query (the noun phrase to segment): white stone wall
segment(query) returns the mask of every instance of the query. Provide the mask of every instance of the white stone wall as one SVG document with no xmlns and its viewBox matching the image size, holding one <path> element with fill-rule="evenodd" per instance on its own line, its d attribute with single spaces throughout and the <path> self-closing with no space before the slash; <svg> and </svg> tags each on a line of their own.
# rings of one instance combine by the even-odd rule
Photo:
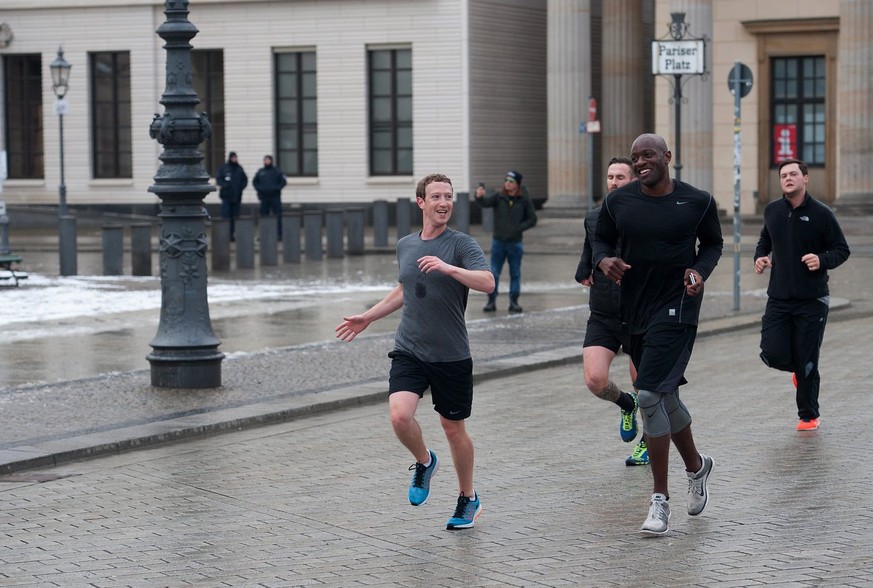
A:
<svg viewBox="0 0 873 588">
<path fill-rule="evenodd" d="M 462 186 L 469 182 L 465 175 L 468 156 L 462 144 L 465 133 L 461 0 L 416 1 L 402 0 L 308 0 L 276 2 L 194 0 L 190 5 L 190 20 L 200 31 L 191 43 L 197 49 L 224 49 L 226 150 L 235 150 L 251 178 L 259 166 L 263 155 L 274 151 L 272 49 L 315 49 L 317 54 L 319 178 L 291 179 L 284 193 L 285 202 L 366 202 L 381 198 L 412 197 L 417 178 L 435 171 L 446 173 Z M 161 147 L 147 135 L 153 114 L 164 112 L 159 100 L 164 88 L 165 50 L 154 30 L 164 21 L 163 2 L 77 1 L 41 0 L 39 11 L 27 0 L 6 0 L 1 18 L 12 26 L 16 39 L 0 54 L 42 52 L 44 73 L 45 181 L 6 181 L 3 197 L 10 203 L 56 203 L 59 176 L 58 131 L 48 67 L 60 42 L 72 67 L 69 94 L 71 113 L 64 118 L 66 179 L 69 204 L 156 202 L 156 197 L 146 191 L 153 182 Z M 398 178 L 368 178 L 366 71 L 366 52 L 369 47 L 412 47 L 413 62 L 414 176 Z M 134 179 L 128 180 L 92 180 L 90 164 L 87 51 L 131 51 Z M 243 200 L 254 201 L 254 191 L 249 187 Z M 206 202 L 218 202 L 217 195 L 211 194 Z"/>
</svg>

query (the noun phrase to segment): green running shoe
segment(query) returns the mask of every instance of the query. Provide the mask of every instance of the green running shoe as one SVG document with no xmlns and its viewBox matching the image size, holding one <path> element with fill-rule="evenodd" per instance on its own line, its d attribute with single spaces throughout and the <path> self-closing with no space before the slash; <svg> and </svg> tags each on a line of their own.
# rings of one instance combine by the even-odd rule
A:
<svg viewBox="0 0 873 588">
<path fill-rule="evenodd" d="M 632 411 L 628 412 L 622 409 L 621 411 L 620 432 L 621 439 L 625 442 L 631 442 L 637 437 L 637 427 L 636 416 L 638 408 L 638 398 L 636 392 L 630 392 L 629 394 L 632 398 L 634 403 L 634 407 Z"/>
<path fill-rule="evenodd" d="M 644 440 L 640 440 L 634 449 L 631 455 L 627 457 L 626 462 L 625 462 L 627 466 L 648 465 L 649 461 L 647 446 Z"/>
</svg>

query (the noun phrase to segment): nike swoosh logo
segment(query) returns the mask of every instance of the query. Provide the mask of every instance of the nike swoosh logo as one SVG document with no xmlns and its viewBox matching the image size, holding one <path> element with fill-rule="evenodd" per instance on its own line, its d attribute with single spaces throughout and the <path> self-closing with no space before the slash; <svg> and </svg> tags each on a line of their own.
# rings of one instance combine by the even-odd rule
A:
<svg viewBox="0 0 873 588">
<path fill-rule="evenodd" d="M 677 205 L 681 205 L 689 203 L 689 201 L 678 201 L 677 199 L 676 203 Z"/>
</svg>

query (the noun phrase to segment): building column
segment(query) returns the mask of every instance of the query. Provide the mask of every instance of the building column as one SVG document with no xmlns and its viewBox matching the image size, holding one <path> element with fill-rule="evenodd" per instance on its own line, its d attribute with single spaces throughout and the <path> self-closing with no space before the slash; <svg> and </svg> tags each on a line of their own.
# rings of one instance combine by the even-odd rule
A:
<svg viewBox="0 0 873 588">
<path fill-rule="evenodd" d="M 873 169 L 870 165 L 870 158 L 873 153 L 873 46 L 870 41 L 870 33 L 873 29 L 873 4 L 868 0 L 842 0 L 840 10 L 840 27 L 838 57 L 839 69 L 838 80 L 839 88 L 838 145 L 839 153 L 838 194 L 835 205 L 841 208 L 858 207 L 866 211 L 873 211 Z"/>
<path fill-rule="evenodd" d="M 586 137 L 578 131 L 580 123 L 587 120 L 587 103 L 591 93 L 590 24 L 590 0 L 548 0 L 547 90 L 548 116 L 548 207 L 561 206 L 585 207 L 588 196 L 588 151 Z"/>
<path fill-rule="evenodd" d="M 603 3 L 602 70 L 603 99 L 599 107 L 602 124 L 602 151 L 604 168 L 611 157 L 629 157 L 632 143 L 636 137 L 646 131 L 644 127 L 644 93 L 640 90 L 645 75 L 650 69 L 650 64 L 642 60 L 644 39 L 642 13 L 639 0 L 611 0 Z"/>
<path fill-rule="evenodd" d="M 706 65 L 709 75 L 704 77 L 699 75 L 683 76 L 682 130 L 681 144 L 682 162 L 682 180 L 700 189 L 713 192 L 713 116 L 712 45 L 713 25 L 712 0 L 672 0 L 670 4 L 670 12 L 685 12 L 685 21 L 689 26 L 687 36 L 697 38 L 706 38 Z"/>
</svg>

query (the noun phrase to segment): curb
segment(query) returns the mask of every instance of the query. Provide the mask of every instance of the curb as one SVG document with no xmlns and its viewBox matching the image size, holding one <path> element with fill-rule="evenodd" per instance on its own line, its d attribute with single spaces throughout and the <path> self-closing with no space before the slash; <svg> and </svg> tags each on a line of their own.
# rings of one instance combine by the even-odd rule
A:
<svg viewBox="0 0 873 588">
<path fill-rule="evenodd" d="M 0 450 L 0 476 L 39 468 L 54 467 L 73 462 L 219 434 L 264 426 L 329 412 L 384 402 L 389 395 L 385 383 L 367 382 L 324 391 L 265 401 L 83 435 L 31 445 Z M 509 377 L 521 373 L 581 362 L 581 346 L 561 346 L 520 356 L 499 358 L 474 364 L 474 383 Z M 760 317 L 756 313 L 708 320 L 700 324 L 698 337 L 710 337 L 760 326 Z M 850 308 L 850 301 L 843 299 L 831 299 L 831 312 Z M 832 320 L 849 320 L 860 317 L 857 313 L 845 312 Z"/>
</svg>

